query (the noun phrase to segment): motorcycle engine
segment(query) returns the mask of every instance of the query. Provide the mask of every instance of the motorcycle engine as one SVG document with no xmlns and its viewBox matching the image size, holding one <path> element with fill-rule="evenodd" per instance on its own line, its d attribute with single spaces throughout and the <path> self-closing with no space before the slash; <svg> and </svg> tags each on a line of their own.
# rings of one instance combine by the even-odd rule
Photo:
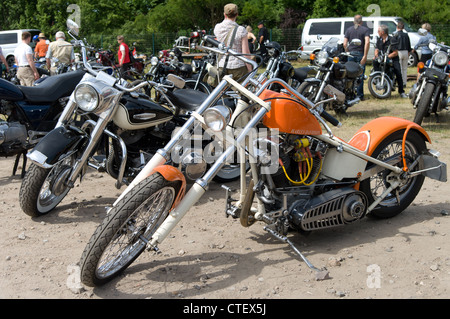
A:
<svg viewBox="0 0 450 319">
<path fill-rule="evenodd" d="M 0 122 L 0 156 L 9 156 L 19 154 L 27 149 L 27 130 L 25 126 L 17 122 Z"/>
<path fill-rule="evenodd" d="M 294 202 L 289 209 L 289 217 L 291 224 L 295 226 L 298 230 L 309 231 L 333 227 L 351 223 L 364 217 L 367 209 L 367 198 L 365 194 L 350 187 L 338 188 L 313 197 L 308 200 L 301 199 Z"/>
<path fill-rule="evenodd" d="M 368 201 L 365 194 L 349 186 L 337 185 L 332 181 L 328 181 L 321 176 L 323 158 L 325 157 L 328 149 L 326 144 L 316 138 L 293 135 L 280 137 L 279 148 L 279 169 L 270 175 L 275 187 L 275 193 L 287 193 L 287 207 L 289 224 L 294 228 L 301 231 L 308 231 L 326 228 L 351 223 L 364 217 L 368 206 Z M 258 196 L 267 202 L 276 198 L 260 193 Z M 271 139 L 272 145 L 275 139 Z"/>
</svg>

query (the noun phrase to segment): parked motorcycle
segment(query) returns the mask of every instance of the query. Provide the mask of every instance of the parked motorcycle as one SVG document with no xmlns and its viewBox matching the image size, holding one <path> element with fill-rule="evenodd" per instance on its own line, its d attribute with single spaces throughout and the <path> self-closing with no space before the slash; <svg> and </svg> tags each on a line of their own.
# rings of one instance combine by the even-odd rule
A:
<svg viewBox="0 0 450 319">
<path fill-rule="evenodd" d="M 391 92 L 395 90 L 396 84 L 396 76 L 394 70 L 393 61 L 387 57 L 390 50 L 391 45 L 390 44 L 385 52 L 380 51 L 380 52 L 376 60 L 379 64 L 380 69 L 377 71 L 373 69 L 369 75 L 368 86 L 370 93 L 376 98 L 381 99 L 385 99 L 391 97 Z"/>
<path fill-rule="evenodd" d="M 46 78 L 43 82 L 36 86 L 28 87 L 16 85 L 4 79 L 0 79 L 0 113 L 4 118 L 0 123 L 0 156 L 5 157 L 16 156 L 16 162 L 14 166 L 13 173 L 14 175 L 17 168 L 18 161 L 23 154 L 24 160 L 22 168 L 22 178 L 25 171 L 26 158 L 25 155 L 27 151 L 35 146 L 40 140 L 44 136 L 55 127 L 57 120 L 67 103 L 71 94 L 84 75 L 84 71 L 79 71 Z"/>
<path fill-rule="evenodd" d="M 151 81 L 145 81 L 136 86 L 129 87 L 128 83 L 102 72 L 95 71 L 87 62 L 87 50 L 83 41 L 77 39 L 78 32 L 74 22 L 69 22 L 69 33 L 74 39 L 74 45 L 80 47 L 87 72 L 74 90 L 67 105 L 53 130 L 46 135 L 27 155 L 32 163 L 21 184 L 19 201 L 23 211 L 30 216 L 41 216 L 53 210 L 62 200 L 74 185 L 77 178 L 81 179 L 88 167 L 107 173 L 116 179 L 116 189 L 131 182 L 157 150 L 166 144 L 170 139 L 177 126 L 183 125 L 189 117 L 204 100 L 212 100 L 205 94 L 189 89 L 170 90 L 165 85 Z M 205 172 L 208 164 L 198 156 L 204 146 L 201 141 L 196 144 L 187 146 L 170 159 L 171 163 L 178 166 L 184 173 L 187 179 L 195 180 Z M 152 85 L 165 99 L 165 104 L 157 104 L 146 95 L 136 92 L 147 85 Z M 94 117 L 84 122 L 82 126 L 70 125 L 67 118 L 76 111 Z M 239 167 L 232 169 L 224 169 L 221 179 L 232 180 L 239 177 Z M 183 80 L 173 75 L 167 78 L 171 85 L 170 89 L 176 86 L 182 88 Z"/>
<path fill-rule="evenodd" d="M 275 41 L 271 41 L 266 44 L 267 52 L 267 65 L 265 70 L 260 76 L 260 81 L 264 78 L 269 79 L 278 78 L 284 81 L 294 88 L 298 90 L 300 86 L 308 76 L 309 72 L 315 68 L 307 66 L 309 67 L 294 68 L 289 61 L 289 56 L 294 54 L 298 56 L 302 52 L 297 50 L 288 51 L 286 52 L 282 50 L 281 45 Z"/>
<path fill-rule="evenodd" d="M 299 87 L 298 92 L 315 103 L 317 103 L 322 100 L 329 100 L 328 97 L 336 96 L 336 99 L 327 102 L 327 106 L 338 114 L 343 113 L 350 107 L 360 102 L 360 98 L 357 97 L 357 89 L 362 80 L 363 68 L 357 63 L 353 61 L 346 61 L 351 54 L 344 52 L 343 46 L 339 39 L 333 37 L 325 43 L 321 50 L 316 56 L 312 55 L 311 59 L 316 62 L 319 68 L 315 77 L 307 78 Z M 351 42 L 357 45 L 361 45 L 361 40 L 355 39 Z"/>
<path fill-rule="evenodd" d="M 183 78 L 186 88 L 193 89 L 205 93 L 209 95 L 212 90 L 208 84 L 204 82 L 192 77 L 193 73 L 193 67 L 189 64 L 184 63 L 180 61 L 176 54 L 171 54 L 171 52 L 165 50 L 160 52 L 158 57 L 154 56 L 150 58 L 150 70 L 139 80 L 132 82 L 132 85 L 136 85 L 144 81 L 153 81 L 165 85 L 167 84 L 167 76 L 171 74 Z M 153 87 L 146 87 L 146 95 L 152 96 L 151 91 Z M 159 101 L 160 95 L 155 91 L 156 100 Z"/>
<path fill-rule="evenodd" d="M 275 77 L 257 85 L 250 77 L 240 84 L 226 75 L 212 93 L 167 145 L 156 153 L 141 172 L 120 196 L 88 242 L 80 259 L 81 281 L 89 287 L 107 283 L 132 264 L 144 250 L 156 251 L 188 211 L 205 194 L 212 179 L 231 156 L 237 152 L 241 159 L 241 192 L 238 200 L 231 198 L 231 190 L 226 186 L 226 215 L 238 219 L 245 228 L 259 221 L 267 225 L 263 228 L 276 238 L 290 245 L 294 250 L 319 277 L 327 275 L 326 270 L 315 267 L 287 237 L 289 229 L 307 232 L 354 223 L 369 214 L 382 218 L 394 217 L 408 207 L 419 192 L 426 176 L 446 182 L 446 165 L 438 160 L 436 152 L 427 149 L 426 144 L 430 139 L 424 129 L 415 123 L 403 119 L 382 117 L 366 123 L 348 143 L 335 137 L 325 120 L 339 126 L 339 121 L 323 109 L 323 105 L 336 98 L 312 103 L 285 82 Z M 186 183 L 182 173 L 172 166 L 165 164 L 167 157 L 196 123 L 196 119 L 228 142 L 211 168 L 186 191 Z M 243 96 L 235 110 L 214 105 L 214 101 L 231 88 Z M 204 40 L 216 45 L 221 54 L 234 54 L 247 63 L 252 62 L 208 36 Z M 245 172 L 244 157 L 249 158 L 251 170 L 249 183 Z M 281 85 L 284 91 L 276 92 L 268 89 L 273 84 Z M 251 80 L 257 90 L 253 93 L 246 89 Z"/>
<path fill-rule="evenodd" d="M 414 122 L 420 125 L 425 117 L 429 117 L 433 112 L 436 116 L 436 120 L 439 121 L 438 113 L 444 109 L 447 109 L 447 106 L 450 102 L 448 95 L 448 90 L 450 71 L 449 59 L 450 47 L 442 44 L 433 42 L 429 44 L 433 51 L 432 59 L 428 61 L 426 67 L 423 63 L 419 63 L 418 67 L 420 75 L 418 81 L 413 87 L 409 95 L 413 105 L 416 110 L 414 120 Z"/>
</svg>

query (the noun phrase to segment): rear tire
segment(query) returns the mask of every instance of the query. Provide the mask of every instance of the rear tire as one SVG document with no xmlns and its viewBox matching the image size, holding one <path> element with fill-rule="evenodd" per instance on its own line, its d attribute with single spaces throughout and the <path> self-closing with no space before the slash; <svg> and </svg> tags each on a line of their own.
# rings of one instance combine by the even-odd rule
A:
<svg viewBox="0 0 450 319">
<path fill-rule="evenodd" d="M 156 230 L 167 217 L 175 200 L 179 186 L 179 182 L 170 182 L 164 179 L 159 173 L 155 173 L 138 184 L 110 211 L 105 219 L 98 227 L 85 248 L 80 261 L 82 283 L 92 287 L 105 284 L 117 276 L 136 260 L 146 248 L 146 241 L 150 240 Z"/>
</svg>

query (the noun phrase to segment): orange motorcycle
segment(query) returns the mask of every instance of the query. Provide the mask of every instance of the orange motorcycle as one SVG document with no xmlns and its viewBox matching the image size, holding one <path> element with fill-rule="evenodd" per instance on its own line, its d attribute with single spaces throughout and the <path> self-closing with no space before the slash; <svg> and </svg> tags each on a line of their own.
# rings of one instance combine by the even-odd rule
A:
<svg viewBox="0 0 450 319">
<path fill-rule="evenodd" d="M 240 220 L 244 228 L 261 222 L 267 232 L 290 245 L 309 267 L 315 270 L 319 279 L 327 276 L 327 270 L 316 268 L 287 237 L 290 230 L 309 232 L 353 223 L 368 215 L 380 218 L 393 217 L 407 208 L 419 192 L 426 177 L 446 182 L 446 164 L 438 160 L 438 153 L 426 148 L 431 139 L 424 129 L 411 121 L 390 117 L 381 117 L 367 123 L 347 142 L 334 135 L 327 122 L 339 127 L 340 122 L 322 109 L 329 100 L 312 103 L 281 79 L 274 78 L 260 82 L 255 80 L 256 69 L 242 84 L 238 83 L 226 75 L 218 86 L 165 147 L 159 150 L 116 201 L 87 244 L 80 261 L 81 280 L 85 285 L 94 286 L 106 283 L 124 270 L 145 250 L 158 251 L 164 241 L 177 224 L 208 190 L 208 186 L 219 170 L 235 157 L 241 164 L 241 177 L 239 198 L 232 199 L 230 189 L 226 187 L 226 215 Z M 187 185 L 182 173 L 176 167 L 164 164 L 174 152 L 179 152 L 179 145 L 188 138 L 196 124 L 201 125 L 211 135 L 215 135 L 215 152 L 204 154 L 205 158 L 213 154 L 211 168 L 186 191 Z M 216 46 L 208 49 L 221 54 L 233 54 L 251 65 L 252 61 L 206 35 L 204 40 Z M 215 103 L 222 95 L 231 90 L 240 97 L 235 109 Z M 246 175 L 246 163 L 250 163 L 250 171 Z M 277 92 L 270 89 L 282 86 L 282 90 Z"/>
</svg>

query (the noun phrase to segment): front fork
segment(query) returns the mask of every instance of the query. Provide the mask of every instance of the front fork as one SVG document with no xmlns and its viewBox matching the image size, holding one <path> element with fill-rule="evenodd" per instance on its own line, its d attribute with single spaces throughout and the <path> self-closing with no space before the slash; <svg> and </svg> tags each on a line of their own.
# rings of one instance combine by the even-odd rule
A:
<svg viewBox="0 0 450 319">
<path fill-rule="evenodd" d="M 109 108 L 101 114 L 95 124 L 91 123 L 93 126 L 93 130 L 89 137 L 89 142 L 87 146 L 83 151 L 83 153 L 81 157 L 77 159 L 72 170 L 71 174 L 66 182 L 67 186 L 72 188 L 76 180 L 81 173 L 91 154 L 100 139 L 106 128 L 106 127 L 111 120 L 114 114 L 114 111 L 111 111 L 111 108 Z M 69 101 L 57 122 L 56 127 L 59 127 L 65 125 L 75 113 L 77 106 L 72 93 L 70 97 Z M 119 101 L 121 97 L 121 93 L 120 95 L 115 96 L 110 107 L 114 107 Z"/>
<path fill-rule="evenodd" d="M 262 107 L 245 127 L 236 139 L 236 143 L 234 143 L 227 148 L 216 161 L 214 165 L 208 170 L 204 176 L 196 181 L 176 208 L 171 211 L 169 215 L 160 227 L 156 231 L 148 245 L 149 249 L 154 249 L 157 245 L 162 242 L 184 216 L 193 205 L 198 202 L 198 201 L 206 191 L 210 182 L 216 174 L 225 164 L 227 160 L 237 149 L 237 145 L 242 145 L 250 132 L 262 119 L 268 111 L 266 108 Z M 245 163 L 240 165 L 245 167 Z"/>
</svg>

